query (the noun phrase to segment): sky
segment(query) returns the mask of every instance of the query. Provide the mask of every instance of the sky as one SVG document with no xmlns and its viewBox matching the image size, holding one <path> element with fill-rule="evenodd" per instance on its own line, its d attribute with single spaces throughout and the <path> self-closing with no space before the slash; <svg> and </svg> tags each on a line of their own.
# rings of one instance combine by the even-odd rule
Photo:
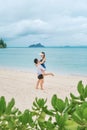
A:
<svg viewBox="0 0 87 130">
<path fill-rule="evenodd" d="M 45 46 L 62 46 L 69 45 L 74 46 L 83 45 L 87 45 L 87 0 L 0 0 L 0 38 L 4 39 L 4 40 L 7 44 L 7 46 L 12 47 L 19 46 L 26 47 L 32 44 L 40 43 L 44 45 Z"/>
</svg>

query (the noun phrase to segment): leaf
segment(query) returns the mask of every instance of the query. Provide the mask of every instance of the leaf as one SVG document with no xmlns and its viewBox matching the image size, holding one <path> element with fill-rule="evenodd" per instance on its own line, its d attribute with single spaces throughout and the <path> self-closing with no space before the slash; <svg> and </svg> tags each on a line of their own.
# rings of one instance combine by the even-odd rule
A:
<svg viewBox="0 0 87 130">
<path fill-rule="evenodd" d="M 65 123 L 67 119 L 67 115 L 66 112 L 63 116 L 58 114 L 57 113 L 55 117 L 57 122 L 57 123 L 60 128 L 63 128 L 65 125 Z"/>
<path fill-rule="evenodd" d="M 82 106 L 83 109 L 87 108 L 87 102 L 85 101 L 84 101 L 81 106 Z"/>
<path fill-rule="evenodd" d="M 15 125 L 14 124 L 16 123 L 12 120 L 11 119 L 8 123 L 8 125 L 9 129 L 14 130 L 15 129 Z"/>
<path fill-rule="evenodd" d="M 51 102 L 53 107 L 54 107 L 55 110 L 60 112 L 61 114 L 65 108 L 66 105 L 62 99 L 57 98 L 57 96 L 55 94 L 52 98 Z"/>
<path fill-rule="evenodd" d="M 66 106 L 69 106 L 69 101 L 67 97 L 66 96 L 65 101 Z"/>
<path fill-rule="evenodd" d="M 71 119 L 72 120 L 68 120 L 66 121 L 65 130 L 77 130 L 78 124 L 74 121 Z"/>
<path fill-rule="evenodd" d="M 71 98 L 74 99 L 79 99 L 79 97 L 77 97 L 71 93 L 70 94 Z"/>
<path fill-rule="evenodd" d="M 45 120 L 46 115 L 45 112 L 41 112 L 41 113 L 38 119 L 39 122 L 44 122 Z"/>
<path fill-rule="evenodd" d="M 6 114 L 10 114 L 14 105 L 15 105 L 15 101 L 13 97 L 10 102 L 8 104 L 6 110 Z"/>
<path fill-rule="evenodd" d="M 57 104 L 57 109 L 61 114 L 65 108 L 65 104 L 62 99 L 58 99 L 57 102 L 56 106 Z"/>
<path fill-rule="evenodd" d="M 22 114 L 20 118 L 19 116 L 19 120 L 23 123 L 21 124 L 26 125 L 27 123 L 31 124 L 29 125 L 33 127 L 34 125 L 33 119 L 32 118 L 32 114 L 29 110 L 25 110 L 23 114 Z"/>
<path fill-rule="evenodd" d="M 44 107 L 45 107 L 45 105 L 47 101 L 47 98 L 45 101 L 42 97 L 42 99 L 35 98 L 35 101 L 33 103 L 33 108 L 32 106 L 33 110 L 39 110 Z"/>
<path fill-rule="evenodd" d="M 81 125 L 85 124 L 84 123 L 82 119 L 77 113 L 78 112 L 74 112 L 72 116 L 72 117 L 74 120 L 76 122 Z"/>
<path fill-rule="evenodd" d="M 51 100 L 51 103 L 54 109 L 56 110 L 56 106 L 57 96 L 55 95 L 54 94 Z"/>
<path fill-rule="evenodd" d="M 38 99 L 37 103 L 40 108 L 46 107 L 44 106 L 47 100 L 42 99 Z"/>
<path fill-rule="evenodd" d="M 86 107 L 83 111 L 83 118 L 85 118 L 87 122 L 87 109 Z"/>
<path fill-rule="evenodd" d="M 25 110 L 22 118 L 22 122 L 23 124 L 27 124 L 29 120 L 29 110 Z"/>
<path fill-rule="evenodd" d="M 38 105 L 34 100 L 32 109 L 35 110 L 39 110 L 39 106 Z"/>
<path fill-rule="evenodd" d="M 84 96 L 84 87 L 82 83 L 82 81 L 79 81 L 77 88 L 80 95 L 83 96 Z"/>
<path fill-rule="evenodd" d="M 83 118 L 83 110 L 81 106 L 76 106 L 76 111 L 75 111 L 78 116 L 82 121 Z"/>
<path fill-rule="evenodd" d="M 44 122 L 46 130 L 54 130 L 55 126 L 52 122 L 51 120 L 50 122 L 49 118 L 47 122 L 46 120 L 45 123 Z M 45 129 L 44 128 L 44 130 L 45 130 Z"/>
<path fill-rule="evenodd" d="M 51 116 L 54 116 L 54 112 L 53 114 L 52 110 L 48 110 L 45 106 L 45 108 L 43 108 L 43 111 L 47 114 Z"/>
<path fill-rule="evenodd" d="M 13 111 L 12 109 L 11 114 L 16 114 L 18 112 L 18 108 L 13 108 Z"/>
<path fill-rule="evenodd" d="M 86 99 L 87 97 L 87 84 L 84 91 L 84 95 Z"/>
<path fill-rule="evenodd" d="M 6 110 L 6 102 L 4 97 L 3 95 L 0 99 L 0 115 L 2 115 Z"/>
<path fill-rule="evenodd" d="M 42 130 L 44 130 L 45 126 L 45 123 L 43 122 L 38 122 L 39 126 L 41 129 Z M 38 130 L 39 130 L 39 129 L 38 128 Z"/>
</svg>

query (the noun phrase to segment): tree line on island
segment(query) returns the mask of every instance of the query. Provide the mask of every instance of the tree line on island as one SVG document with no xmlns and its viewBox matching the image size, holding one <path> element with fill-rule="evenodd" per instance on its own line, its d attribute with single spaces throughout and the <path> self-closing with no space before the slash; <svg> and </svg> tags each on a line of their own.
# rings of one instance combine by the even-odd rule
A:
<svg viewBox="0 0 87 130">
<path fill-rule="evenodd" d="M 6 48 L 7 46 L 7 45 L 2 38 L 1 40 L 0 38 L 0 48 Z"/>
<path fill-rule="evenodd" d="M 46 46 L 44 46 L 40 43 L 36 43 L 38 44 L 32 44 L 28 47 L 33 48 L 44 47 Z"/>
</svg>

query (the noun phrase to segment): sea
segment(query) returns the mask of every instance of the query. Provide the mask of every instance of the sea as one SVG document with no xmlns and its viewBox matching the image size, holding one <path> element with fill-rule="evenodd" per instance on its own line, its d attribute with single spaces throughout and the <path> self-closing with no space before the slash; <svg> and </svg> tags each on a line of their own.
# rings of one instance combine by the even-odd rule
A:
<svg viewBox="0 0 87 130">
<path fill-rule="evenodd" d="M 40 60 L 41 58 L 39 54 L 40 54 L 40 52 L 44 51 L 46 55 L 46 64 L 45 62 L 46 67 L 46 71 L 49 72 L 53 72 L 59 74 L 63 74 L 78 75 L 82 75 L 87 76 L 87 47 L 47 47 L 43 48 L 10 48 L 0 49 L 0 68 L 16 69 L 19 70 L 32 72 L 36 72 L 36 68 L 34 62 L 33 62 L 35 58 L 38 58 Z"/>
</svg>

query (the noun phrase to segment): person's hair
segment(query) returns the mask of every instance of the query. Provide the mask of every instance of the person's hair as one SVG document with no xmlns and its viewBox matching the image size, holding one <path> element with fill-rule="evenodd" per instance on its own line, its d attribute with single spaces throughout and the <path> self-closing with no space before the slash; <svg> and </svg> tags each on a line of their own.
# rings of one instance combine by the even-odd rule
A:
<svg viewBox="0 0 87 130">
<path fill-rule="evenodd" d="M 41 52 L 43 55 L 43 59 L 45 56 L 45 52 Z"/>
<path fill-rule="evenodd" d="M 45 52 L 40 52 L 44 55 L 45 55 Z"/>
<path fill-rule="evenodd" d="M 36 64 L 38 63 L 38 59 L 36 57 L 34 60 L 35 65 Z"/>
</svg>

